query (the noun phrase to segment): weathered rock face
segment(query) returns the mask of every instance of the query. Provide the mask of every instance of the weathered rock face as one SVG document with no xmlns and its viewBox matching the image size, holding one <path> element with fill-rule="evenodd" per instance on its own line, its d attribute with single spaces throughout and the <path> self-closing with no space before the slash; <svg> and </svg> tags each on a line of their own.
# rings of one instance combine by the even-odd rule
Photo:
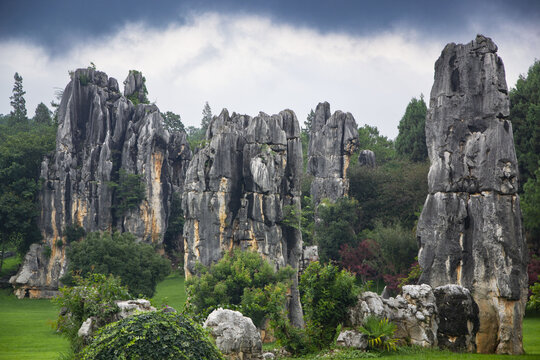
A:
<svg viewBox="0 0 540 360">
<path fill-rule="evenodd" d="M 423 284 L 421 285 L 408 285 L 403 287 L 403 296 L 399 295 L 397 297 L 385 299 L 373 292 L 365 292 L 360 295 L 357 304 L 349 312 L 349 325 L 356 327 L 362 325 L 365 318 L 370 315 L 374 315 L 382 318 L 386 318 L 392 322 L 397 326 L 395 337 L 411 344 L 426 347 L 431 347 L 437 345 L 437 313 L 434 295 L 432 289 L 429 285 Z"/>
<path fill-rule="evenodd" d="M 454 284 L 450 284 L 435 288 L 434 293 L 436 301 L 439 322 L 437 336 L 439 348 L 442 348 L 457 352 L 476 352 L 476 335 L 479 327 L 478 312 L 478 307 L 471 295 L 468 289 L 462 287 Z"/>
<path fill-rule="evenodd" d="M 361 166 L 374 167 L 376 166 L 376 159 L 375 154 L 373 151 L 369 150 L 361 150 L 359 154 L 358 160 L 358 164 Z"/>
<path fill-rule="evenodd" d="M 424 271 L 419 282 L 429 284 L 435 287 L 448 284 L 457 284 L 468 288 L 479 307 L 480 328 L 476 338 L 478 352 L 519 354 L 523 352 L 521 327 L 527 291 L 526 247 L 522 229 L 517 180 L 518 170 L 514 148 L 511 122 L 505 119 L 509 114 L 509 102 L 503 63 L 496 53 L 497 47 L 490 39 L 479 35 L 474 41 L 465 45 L 448 44 L 435 64 L 435 79 L 430 98 L 430 107 L 426 121 L 426 138 L 431 166 L 428 177 L 429 192 L 417 228 L 420 249 L 419 262 Z"/>
<path fill-rule="evenodd" d="M 256 250 L 278 268 L 289 265 L 297 270 L 302 252 L 302 241 L 300 231 L 282 224 L 285 207 L 290 206 L 299 212 L 301 191 L 302 153 L 299 124 L 293 111 L 286 110 L 272 116 L 261 113 L 253 118 L 245 115 L 229 114 L 225 109 L 218 117 L 214 118 L 207 131 L 207 145 L 194 156 L 187 171 L 183 197 L 185 251 L 185 267 L 186 277 L 194 274 L 197 261 L 207 266 L 219 260 L 225 252 L 235 248 Z M 297 284 L 294 283 L 289 311 L 292 322 L 298 326 L 303 324 Z"/>
<path fill-rule="evenodd" d="M 322 199 L 327 198 L 334 201 L 348 194 L 349 183 L 347 177 L 347 171 L 350 159 L 357 146 L 358 140 L 357 124 L 351 114 L 337 111 L 330 117 L 330 105 L 325 102 L 317 105 L 311 131 L 308 152 L 308 160 L 307 171 L 314 176 L 311 186 L 311 194 L 313 203 L 316 207 Z"/>
<path fill-rule="evenodd" d="M 73 75 L 63 94 L 58 116 L 59 122 L 56 143 L 56 151 L 42 162 L 41 177 L 45 180 L 40 194 L 41 206 L 40 228 L 45 242 L 30 250 L 21 271 L 11 281 L 20 297 L 27 293 L 34 297 L 48 296 L 50 290 L 58 289 L 58 280 L 66 269 L 65 246 L 58 246 L 61 239 L 65 243 L 64 230 L 67 225 L 81 225 L 87 232 L 116 230 L 132 232 L 140 241 L 160 243 L 167 226 L 170 202 L 173 192 L 182 192 L 184 175 L 191 156 L 185 133 L 170 133 L 164 129 L 158 108 L 154 105 L 134 105 L 120 94 L 117 81 L 104 73 L 90 69 L 79 69 Z M 118 202 L 111 182 L 118 182 L 120 168 L 129 174 L 138 174 L 145 188 L 145 199 L 136 208 L 123 213 L 116 213 L 112 210 Z M 126 94 L 138 92 L 143 85 L 142 78 L 137 81 L 135 73 L 131 73 L 126 82 Z M 50 257 L 42 256 L 45 249 L 50 249 Z"/>
<path fill-rule="evenodd" d="M 203 326 L 209 330 L 211 335 L 215 338 L 216 344 L 219 350 L 230 360 L 258 360 L 262 359 L 262 343 L 260 335 L 257 329 L 250 318 L 243 316 L 240 312 L 226 309 L 219 308 L 211 313 L 206 320 Z"/>
</svg>

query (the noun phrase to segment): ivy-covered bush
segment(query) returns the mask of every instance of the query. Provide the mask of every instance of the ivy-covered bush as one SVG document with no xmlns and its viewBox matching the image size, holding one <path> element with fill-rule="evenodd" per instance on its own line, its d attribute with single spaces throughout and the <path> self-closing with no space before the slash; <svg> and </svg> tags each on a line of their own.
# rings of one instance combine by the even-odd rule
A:
<svg viewBox="0 0 540 360">
<path fill-rule="evenodd" d="M 178 313 L 166 313 L 162 311 L 157 311 L 135 315 L 107 325 L 99 330 L 93 342 L 82 350 L 82 359 L 89 360 L 138 359 L 142 360 L 167 359 L 175 359 L 222 360 L 223 356 L 212 342 L 203 328 L 185 315 Z"/>
<path fill-rule="evenodd" d="M 230 253 L 226 253 L 221 260 L 208 268 L 199 264 L 200 277 L 194 276 L 187 280 L 188 310 L 204 319 L 215 309 L 219 307 L 230 308 L 237 310 L 253 320 L 255 325 L 260 327 L 264 319 L 281 312 L 285 305 L 286 295 L 290 280 L 295 273 L 291 267 L 283 268 L 277 271 L 256 252 L 236 250 Z"/>
<path fill-rule="evenodd" d="M 66 254 L 69 260 L 68 273 L 61 280 L 65 285 L 73 285 L 72 274 L 76 273 L 85 276 L 91 273 L 112 274 L 120 277 L 123 283 L 135 297 L 141 295 L 148 297 L 153 297 L 157 283 L 164 279 L 170 272 L 170 261 L 158 255 L 151 245 L 143 243 L 137 243 L 134 236 L 129 233 L 118 233 L 110 234 L 91 233 L 82 241 L 72 243 Z"/>
<path fill-rule="evenodd" d="M 110 321 L 111 316 L 119 312 L 114 300 L 126 300 L 131 298 L 127 288 L 121 284 L 121 279 L 112 275 L 106 276 L 102 274 L 91 274 L 87 277 L 73 276 L 74 287 L 63 287 L 59 288 L 60 294 L 52 300 L 61 310 L 58 318 L 56 322 L 56 329 L 70 340 L 74 352 L 78 352 L 82 347 L 82 342 L 77 333 L 83 322 L 90 317 L 96 317 L 98 326 L 101 326 Z"/>
</svg>

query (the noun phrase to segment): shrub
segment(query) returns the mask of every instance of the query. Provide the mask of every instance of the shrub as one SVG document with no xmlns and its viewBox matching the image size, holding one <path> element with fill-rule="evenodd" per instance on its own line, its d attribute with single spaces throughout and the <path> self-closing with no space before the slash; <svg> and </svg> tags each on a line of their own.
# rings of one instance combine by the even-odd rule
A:
<svg viewBox="0 0 540 360">
<path fill-rule="evenodd" d="M 136 243 L 134 235 L 127 233 L 122 234 L 118 233 L 110 234 L 91 233 L 83 241 L 73 243 L 67 253 L 69 262 L 67 275 L 60 280 L 67 285 L 72 284 L 72 273 L 77 273 L 84 276 L 91 273 L 112 274 L 120 277 L 132 294 L 137 295 L 141 294 L 147 297 L 153 297 L 157 283 L 165 278 L 170 272 L 170 262 L 155 252 L 152 246 L 144 243 Z"/>
<path fill-rule="evenodd" d="M 381 319 L 375 316 L 371 315 L 364 320 L 363 326 L 358 329 L 368 337 L 368 347 L 372 349 L 378 348 L 389 351 L 392 350 L 396 350 L 397 339 L 394 338 L 394 333 L 397 329 L 396 325 L 390 322 L 385 318 Z"/>
<path fill-rule="evenodd" d="M 359 288 L 355 285 L 355 276 L 344 270 L 340 270 L 337 266 L 330 264 L 324 266 L 317 262 L 311 263 L 301 276 L 300 285 L 300 291 L 302 295 L 302 302 L 309 334 L 315 346 L 320 349 L 331 344 L 336 334 L 336 330 L 339 324 L 345 321 L 348 309 L 356 303 Z"/>
<path fill-rule="evenodd" d="M 175 359 L 222 360 L 223 356 L 211 341 L 203 328 L 184 315 L 177 313 L 167 313 L 159 311 L 135 315 L 110 324 L 99 330 L 93 342 L 82 351 L 82 359 L 89 360 L 134 359 Z"/>
<path fill-rule="evenodd" d="M 131 297 L 126 287 L 122 285 L 120 279 L 111 275 L 108 277 L 102 274 L 90 274 L 88 277 L 74 276 L 73 279 L 75 286 L 71 287 L 64 287 L 60 288 L 60 294 L 52 300 L 61 310 L 56 323 L 57 330 L 71 341 L 72 347 L 75 352 L 78 352 L 82 346 L 82 342 L 76 334 L 84 321 L 94 315 L 97 319 L 98 326 L 103 325 L 109 321 L 110 317 L 118 311 L 118 308 L 114 302 L 116 300 L 126 300 Z"/>
<path fill-rule="evenodd" d="M 142 175 L 127 173 L 124 169 L 120 169 L 118 173 L 119 176 L 118 183 L 111 181 L 107 185 L 114 189 L 115 203 L 113 206 L 115 212 L 115 216 L 120 217 L 126 214 L 127 211 L 137 208 L 141 202 L 145 199 L 146 193 L 145 185 L 142 180 Z"/>
<path fill-rule="evenodd" d="M 381 261 L 380 256 L 380 248 L 378 244 L 372 240 L 366 239 L 361 242 L 355 247 L 351 246 L 348 244 L 343 244 L 339 252 L 339 255 L 341 259 L 341 264 L 344 268 L 358 276 L 363 282 L 379 279 L 380 275 L 379 271 L 381 267 L 380 264 Z"/>
<path fill-rule="evenodd" d="M 72 225 L 67 225 L 64 230 L 64 234 L 66 238 L 66 240 L 68 244 L 73 242 L 78 241 L 83 238 L 86 234 L 86 232 L 83 227 L 78 224 L 70 224 Z"/>
<path fill-rule="evenodd" d="M 221 307 L 237 309 L 254 321 L 255 325 L 260 326 L 263 320 L 281 312 L 285 304 L 287 290 L 289 286 L 290 279 L 295 273 L 291 267 L 283 268 L 277 271 L 256 252 L 236 250 L 231 253 L 226 253 L 221 260 L 209 268 L 199 265 L 200 277 L 194 276 L 187 280 L 188 309 L 195 314 L 204 318 L 216 308 Z"/>
<path fill-rule="evenodd" d="M 537 282 L 530 286 L 530 290 L 531 296 L 530 294 L 529 300 L 527 304 L 527 307 L 532 310 L 540 310 L 540 274 L 537 278 Z"/>
</svg>

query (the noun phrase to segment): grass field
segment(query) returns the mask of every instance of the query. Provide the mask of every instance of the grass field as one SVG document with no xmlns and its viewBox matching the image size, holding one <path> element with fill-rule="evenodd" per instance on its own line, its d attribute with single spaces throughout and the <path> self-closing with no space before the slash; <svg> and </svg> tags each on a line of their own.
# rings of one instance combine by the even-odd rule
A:
<svg viewBox="0 0 540 360">
<path fill-rule="evenodd" d="M 0 360 L 35 360 L 57 360 L 62 352 L 67 352 L 69 345 L 66 339 L 55 334 L 50 324 L 57 317 L 57 309 L 49 300 L 32 300 L 28 299 L 20 300 L 11 295 L 9 290 L 0 290 Z M 382 359 L 473 359 L 477 360 L 492 359 L 540 359 L 540 316 L 536 314 L 526 317 L 524 321 L 524 345 L 527 355 L 517 357 L 511 356 L 480 355 L 474 354 L 457 354 L 432 350 L 422 350 L 411 348 L 404 348 L 397 353 L 386 354 L 356 353 L 352 351 L 341 353 L 311 355 L 303 359 L 351 360 L 356 358 L 375 357 Z M 180 311 L 186 299 L 183 276 L 177 273 L 170 275 L 157 286 L 156 296 L 152 299 L 157 306 L 164 302 Z"/>
</svg>

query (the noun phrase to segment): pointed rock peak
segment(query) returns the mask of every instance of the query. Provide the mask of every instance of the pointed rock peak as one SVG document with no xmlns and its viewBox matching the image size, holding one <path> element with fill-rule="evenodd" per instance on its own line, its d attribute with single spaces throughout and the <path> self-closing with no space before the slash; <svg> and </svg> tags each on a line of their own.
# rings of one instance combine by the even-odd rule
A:
<svg viewBox="0 0 540 360">
<path fill-rule="evenodd" d="M 108 83 L 108 76 L 104 72 L 98 71 L 91 67 L 86 68 L 80 68 L 76 70 L 72 73 L 70 73 L 72 81 L 77 81 L 81 86 L 85 86 L 90 84 L 94 84 L 101 87 L 107 87 Z"/>
<path fill-rule="evenodd" d="M 481 53 L 496 53 L 498 49 L 497 45 L 493 42 L 491 38 L 485 36 L 480 34 L 478 34 L 473 42 L 473 48 L 476 52 Z"/>
<path fill-rule="evenodd" d="M 312 123 L 312 132 L 320 130 L 326 123 L 329 118 L 331 117 L 330 104 L 327 102 L 322 102 L 324 103 L 319 103 L 316 108 L 314 117 Z"/>
<path fill-rule="evenodd" d="M 136 105 L 139 103 L 149 103 L 147 96 L 148 92 L 145 84 L 146 80 L 140 71 L 134 70 L 130 70 L 128 75 L 124 83 L 124 96 L 130 100 Z"/>
</svg>

